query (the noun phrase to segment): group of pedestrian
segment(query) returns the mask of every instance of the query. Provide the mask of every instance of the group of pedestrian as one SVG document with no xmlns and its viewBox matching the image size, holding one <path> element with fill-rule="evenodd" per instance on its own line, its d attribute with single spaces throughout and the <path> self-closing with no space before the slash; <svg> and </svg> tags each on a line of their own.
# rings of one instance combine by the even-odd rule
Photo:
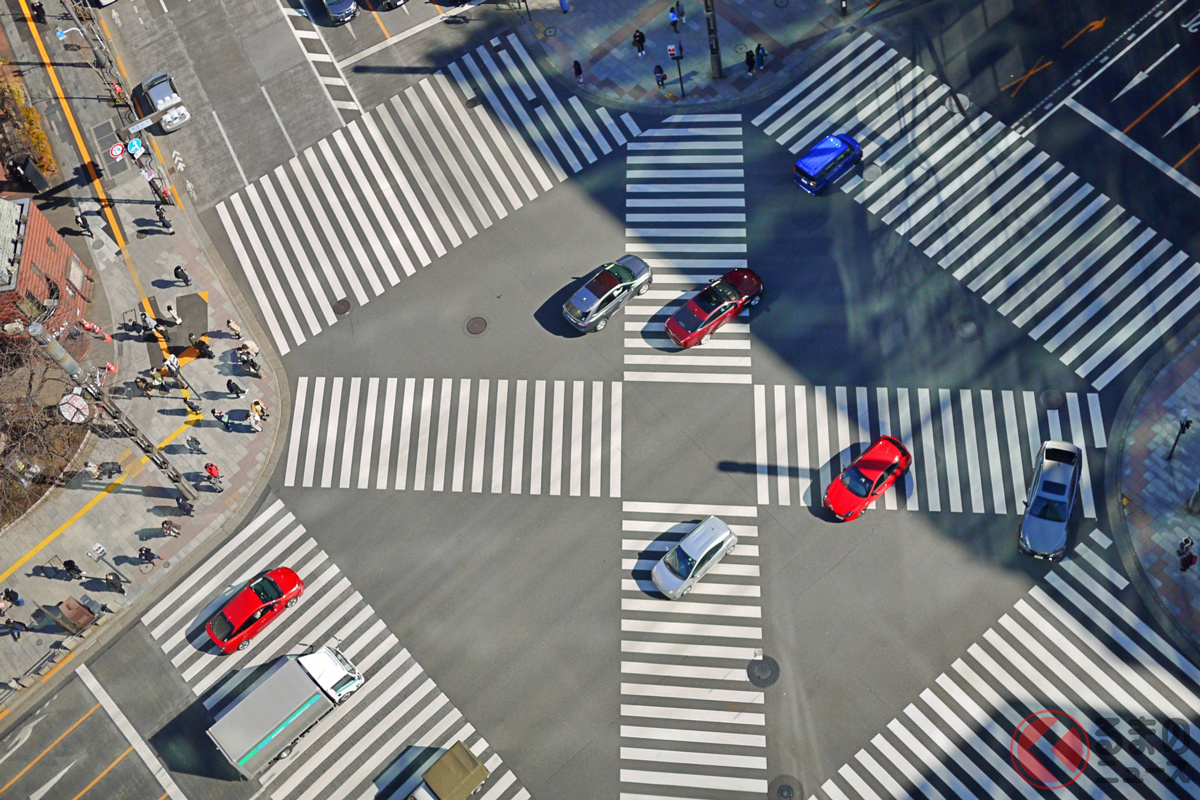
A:
<svg viewBox="0 0 1200 800">
<path fill-rule="evenodd" d="M 745 60 L 748 75 L 753 75 L 757 69 L 758 73 L 765 69 L 766 51 L 762 44 L 758 44 L 753 51 L 747 50 Z"/>
<path fill-rule="evenodd" d="M 762 72 L 765 68 L 767 53 L 762 44 L 757 44 L 754 50 L 747 50 L 745 61 L 747 69 L 747 74 L 752 75 L 756 72 Z M 679 23 L 685 23 L 685 11 L 682 0 L 678 0 L 675 4 L 668 9 L 668 20 L 674 32 L 679 33 Z M 635 29 L 632 39 L 632 43 L 636 50 L 639 57 L 645 57 L 646 34 L 639 29 Z M 658 88 L 664 88 L 666 83 L 666 74 L 664 68 L 660 65 L 655 65 L 653 72 Z M 579 61 L 574 61 L 574 73 L 579 83 L 583 84 L 582 67 Z"/>
</svg>

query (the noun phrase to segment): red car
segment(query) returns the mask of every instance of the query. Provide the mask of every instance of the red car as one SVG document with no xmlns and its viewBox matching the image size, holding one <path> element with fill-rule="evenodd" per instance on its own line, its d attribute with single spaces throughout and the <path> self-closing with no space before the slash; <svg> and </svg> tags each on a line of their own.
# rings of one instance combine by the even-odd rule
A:
<svg viewBox="0 0 1200 800">
<path fill-rule="evenodd" d="M 848 521 L 856 518 L 900 478 L 911 467 L 912 457 L 900 440 L 884 434 L 877 439 L 846 469 L 827 487 L 823 505 L 841 520 Z"/>
<path fill-rule="evenodd" d="M 206 631 L 215 645 L 225 654 L 246 648 L 252 639 L 261 632 L 288 607 L 295 605 L 304 589 L 303 580 L 291 569 L 284 566 L 271 570 L 254 579 L 231 598 L 207 623 Z"/>
<path fill-rule="evenodd" d="M 757 305 L 760 301 L 764 286 L 761 279 L 749 269 L 739 268 L 729 272 L 719 279 L 714 280 L 704 289 L 684 304 L 666 323 L 665 327 L 668 335 L 681 349 L 707 343 L 717 329 L 740 313 L 744 307 Z"/>
</svg>

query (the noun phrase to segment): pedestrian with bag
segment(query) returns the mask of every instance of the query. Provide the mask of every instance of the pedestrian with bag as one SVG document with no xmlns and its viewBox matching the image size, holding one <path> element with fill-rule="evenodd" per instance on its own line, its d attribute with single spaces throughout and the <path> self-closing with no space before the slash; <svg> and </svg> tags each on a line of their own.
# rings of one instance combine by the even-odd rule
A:
<svg viewBox="0 0 1200 800">
<path fill-rule="evenodd" d="M 29 630 L 28 624 L 9 618 L 4 622 L 9 628 L 14 640 L 19 641 L 21 638 L 23 633 Z"/>
<path fill-rule="evenodd" d="M 226 326 L 227 328 L 235 339 L 241 340 L 242 337 L 241 332 L 241 327 L 237 322 L 232 319 L 227 319 Z"/>
<path fill-rule="evenodd" d="M 75 216 L 75 222 L 81 233 L 89 238 L 93 239 L 95 238 L 94 234 L 91 230 L 86 218 L 81 212 L 77 212 Z"/>
<path fill-rule="evenodd" d="M 174 275 L 176 279 L 182 282 L 186 286 L 191 286 L 191 281 L 190 277 L 182 265 L 177 265 L 174 270 Z"/>
<path fill-rule="evenodd" d="M 646 38 L 644 33 L 639 29 L 634 32 L 632 40 L 635 48 L 637 49 L 639 58 L 645 56 L 645 44 Z"/>
<path fill-rule="evenodd" d="M 661 65 L 656 65 L 654 69 L 654 74 L 658 88 L 665 88 L 665 71 Z"/>
<path fill-rule="evenodd" d="M 137 376 L 135 379 L 135 385 L 146 397 L 150 397 L 152 395 L 153 387 L 149 380 L 142 376 Z"/>
<path fill-rule="evenodd" d="M 251 411 L 265 420 L 270 414 L 266 413 L 270 410 L 263 403 L 261 399 L 256 399 L 252 402 Z"/>
<path fill-rule="evenodd" d="M 238 384 L 231 378 L 227 380 L 227 390 L 234 398 L 238 398 L 245 393 L 246 390 Z"/>
<path fill-rule="evenodd" d="M 105 582 L 109 589 L 123 595 L 126 593 L 119 576 L 115 573 L 108 573 L 105 577 Z"/>
<path fill-rule="evenodd" d="M 152 564 L 159 558 L 149 547 L 143 546 L 138 549 L 138 557 L 144 562 L 148 564 Z"/>
<path fill-rule="evenodd" d="M 226 431 L 230 431 L 232 427 L 227 413 L 217 409 L 212 409 L 212 416 L 222 424 Z"/>
<path fill-rule="evenodd" d="M 186 516 L 193 516 L 194 512 L 194 505 L 188 501 L 185 497 L 179 495 L 176 499 L 177 507 L 182 514 Z"/>
<path fill-rule="evenodd" d="M 74 560 L 68 559 L 63 562 L 63 569 L 67 572 L 69 579 L 81 580 L 87 576 Z"/>
<path fill-rule="evenodd" d="M 181 527 L 176 523 L 168 519 L 162 522 L 161 527 L 161 535 L 176 538 L 181 534 Z"/>
</svg>

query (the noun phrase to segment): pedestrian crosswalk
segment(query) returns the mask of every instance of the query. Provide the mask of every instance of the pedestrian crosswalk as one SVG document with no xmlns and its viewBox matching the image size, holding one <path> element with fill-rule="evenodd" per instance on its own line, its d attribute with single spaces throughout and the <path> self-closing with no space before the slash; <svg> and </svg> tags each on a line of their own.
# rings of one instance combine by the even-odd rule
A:
<svg viewBox="0 0 1200 800">
<path fill-rule="evenodd" d="M 665 320 L 709 282 L 732 269 L 747 267 L 747 254 L 742 114 L 672 115 L 627 145 L 626 194 L 626 251 L 643 257 L 654 271 L 653 285 L 647 293 L 630 301 L 625 310 L 625 381 L 642 381 L 750 384 L 751 378 L 749 311 L 723 326 L 709 343 L 682 352 L 669 340 L 664 328 Z"/>
<path fill-rule="evenodd" d="M 855 176 L 842 183 L 843 190 L 933 259 L 1096 388 L 1101 390 L 1164 338 L 1186 326 L 1200 300 L 1200 266 L 1140 220 L 985 112 L 971 118 L 958 113 L 946 86 L 869 34 L 863 32 L 751 121 L 794 153 L 831 131 L 851 134 L 864 146 L 864 163 L 883 168 L 880 176 Z"/>
<path fill-rule="evenodd" d="M 455 741 L 463 740 L 492 771 L 480 797 L 486 800 L 527 800 L 529 795 L 476 730 L 446 698 L 337 567 L 277 498 L 193 572 L 144 613 L 141 620 L 188 686 L 213 716 L 250 689 L 280 657 L 302 653 L 308 645 L 339 636 L 342 650 L 366 676 L 365 686 L 302 739 L 289 759 L 271 766 L 261 779 L 273 800 L 367 800 L 371 798 L 408 798 L 428 764 Z M 203 627 L 231 587 L 239 587 L 260 571 L 282 565 L 293 567 L 306 584 L 299 603 L 278 619 L 246 649 L 223 657 L 210 647 Z"/>
<path fill-rule="evenodd" d="M 619 382 L 568 380 L 302 377 L 297 380 L 283 486 L 489 493 L 537 494 L 601 497 L 621 496 L 621 434 L 623 385 Z"/>
<path fill-rule="evenodd" d="M 1064 795 L 1094 798 L 1194 798 L 1200 794 L 1194 780 L 1200 757 L 1189 721 L 1200 712 L 1200 670 L 1140 618 L 1121 596 L 1137 598 L 1129 584 L 1105 559 L 1110 540 L 1097 530 L 1077 550 L 1038 581 L 1022 599 L 925 690 L 813 795 L 811 800 L 843 800 L 909 796 L 941 799 L 1019 797 L 1031 800 L 1049 795 L 1029 784 L 1016 768 L 1036 762 L 1044 786 L 1076 779 Z M 1061 722 L 1042 731 L 1042 740 L 1031 748 L 1014 741 L 1014 734 L 1029 716 L 1045 710 L 1062 712 L 1074 719 L 1087 733 L 1089 757 L 1085 770 L 1067 768 L 1069 736 Z"/>
<path fill-rule="evenodd" d="M 763 657 L 756 507 L 624 501 L 622 522 L 620 800 L 666 800 L 670 798 L 741 798 L 764 795 L 768 789 L 764 693 L 749 682 L 748 666 Z M 670 602 L 658 594 L 649 576 L 654 563 L 699 520 L 711 515 L 719 515 L 739 538 L 738 546 L 682 599 Z"/>
<path fill-rule="evenodd" d="M 350 123 L 217 205 L 216 210 L 235 262 L 245 275 L 266 326 L 282 354 L 334 324 L 351 299 L 359 306 L 489 227 L 594 162 L 641 132 L 628 113 L 620 116 L 624 131 L 604 108 L 589 110 L 574 96 L 565 99 L 552 87 L 514 33 L 479 47 Z"/>
<path fill-rule="evenodd" d="M 301 50 L 317 78 L 317 84 L 336 110 L 343 122 L 348 122 L 362 115 L 362 108 L 349 83 L 343 69 L 328 47 L 322 29 L 302 5 L 293 4 L 284 0 L 277 0 L 278 7 Z"/>
<path fill-rule="evenodd" d="M 884 509 L 1019 514 L 1027 494 L 1026 477 L 1032 473 L 1033 461 L 1045 439 L 1072 441 L 1083 451 L 1084 462 L 1080 482 L 1081 508 L 1086 519 L 1098 516 L 1087 454 L 1107 447 L 1107 437 L 1098 394 L 1062 393 L 1063 408 L 1047 408 L 1032 391 L 869 387 L 754 385 L 757 494 L 760 505 L 775 502 L 781 505 L 820 505 L 825 486 L 878 436 L 886 433 L 902 440 L 914 458 L 911 470 L 883 496 Z"/>
</svg>

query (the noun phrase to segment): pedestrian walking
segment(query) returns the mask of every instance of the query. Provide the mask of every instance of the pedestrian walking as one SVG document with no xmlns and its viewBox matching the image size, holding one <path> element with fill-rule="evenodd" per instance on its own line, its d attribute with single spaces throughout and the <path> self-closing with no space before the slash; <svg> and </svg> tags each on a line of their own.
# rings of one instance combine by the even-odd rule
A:
<svg viewBox="0 0 1200 800">
<path fill-rule="evenodd" d="M 656 82 L 659 88 L 665 88 L 665 71 L 661 65 L 655 65 L 654 72 Z"/>
<path fill-rule="evenodd" d="M 194 513 L 194 505 L 190 503 L 187 499 L 182 496 L 176 498 L 177 507 L 182 514 L 186 516 L 192 516 Z"/>
<path fill-rule="evenodd" d="M 202 414 L 203 408 L 198 399 L 189 398 L 185 398 L 185 405 L 191 413 L 198 414 Z"/>
<path fill-rule="evenodd" d="M 153 329 L 157 321 L 153 322 L 145 310 L 139 312 L 139 317 L 141 325 L 144 330 L 153 330 Z"/>
<path fill-rule="evenodd" d="M 669 11 L 669 21 L 674 31 L 678 34 L 678 25 L 679 17 L 675 7 L 671 7 Z"/>
<path fill-rule="evenodd" d="M 226 326 L 235 339 L 241 340 L 241 328 L 239 324 L 232 319 L 227 319 Z"/>
<path fill-rule="evenodd" d="M 573 64 L 573 70 L 579 84 L 583 84 L 583 69 L 581 63 L 576 59 Z"/>
<path fill-rule="evenodd" d="M 191 286 L 191 281 L 190 277 L 182 265 L 177 265 L 174 270 L 174 275 L 176 279 L 182 282 L 186 286 Z"/>
<path fill-rule="evenodd" d="M 195 333 L 189 332 L 188 335 L 188 339 L 190 343 L 193 347 L 199 347 L 202 341 L 201 337 L 197 336 Z"/>
<path fill-rule="evenodd" d="M 682 0 L 677 0 L 675 5 L 675 9 L 678 19 L 680 23 L 685 23 L 685 10 L 682 4 Z"/>
<path fill-rule="evenodd" d="M 253 373 L 255 377 L 261 377 L 262 373 L 260 364 L 253 358 L 248 358 L 245 363 L 245 365 L 249 371 Z"/>
<path fill-rule="evenodd" d="M 235 398 L 240 398 L 241 395 L 245 393 L 245 389 L 238 384 L 231 378 L 227 380 L 227 391 Z"/>
<path fill-rule="evenodd" d="M 171 224 L 167 217 L 164 207 L 160 204 L 156 204 L 155 208 L 155 212 L 161 226 L 171 234 L 169 235 L 175 235 Z"/>
<path fill-rule="evenodd" d="M 23 633 L 29 630 L 28 626 L 26 623 L 15 620 L 11 618 L 7 618 L 5 623 L 9 628 L 14 640 L 19 641 L 21 638 Z"/>
<path fill-rule="evenodd" d="M 180 326 L 184 323 L 178 314 L 171 305 L 167 305 L 166 308 L 167 314 L 172 318 L 174 326 Z"/>
<path fill-rule="evenodd" d="M 154 388 L 150 381 L 140 375 L 135 378 L 135 385 L 146 397 L 150 397 Z"/>
<path fill-rule="evenodd" d="M 639 57 L 645 56 L 645 52 L 644 48 L 646 39 L 645 34 L 639 29 L 633 33 L 633 46 L 637 49 Z"/>
<path fill-rule="evenodd" d="M 167 391 L 162 375 L 157 371 L 152 370 L 149 374 L 148 381 L 153 388 L 166 393 Z"/>
<path fill-rule="evenodd" d="M 755 66 L 755 56 L 753 51 L 746 50 L 745 62 L 747 70 L 747 74 L 752 76 L 754 74 Z"/>
<path fill-rule="evenodd" d="M 270 415 L 267 413 L 270 409 L 264 405 L 261 399 L 256 399 L 252 401 L 251 409 L 252 413 L 258 414 L 261 418 L 265 419 Z"/>
<path fill-rule="evenodd" d="M 201 441 L 195 436 L 189 436 L 186 440 L 186 444 L 190 452 L 196 454 L 204 454 L 204 452 Z"/>
<path fill-rule="evenodd" d="M 248 418 L 250 426 L 253 432 L 262 432 L 263 428 L 261 421 L 262 418 L 258 415 L 252 412 Z"/>
<path fill-rule="evenodd" d="M 257 357 L 260 353 L 260 349 L 254 340 L 246 340 L 239 348 L 240 351 L 244 351 L 249 357 Z"/>
<path fill-rule="evenodd" d="M 757 71 L 761 72 L 764 68 L 767 55 L 765 48 L 760 43 L 757 44 L 754 52 Z"/>
<path fill-rule="evenodd" d="M 232 429 L 228 414 L 227 413 L 217 409 L 212 409 L 212 416 L 222 424 L 226 431 L 230 431 Z"/>
<path fill-rule="evenodd" d="M 85 217 L 81 212 L 77 212 L 75 216 L 75 223 L 80 230 L 81 234 L 93 239 L 95 238 Z"/>
<path fill-rule="evenodd" d="M 39 0 L 35 0 L 30 7 L 33 20 L 39 24 L 45 24 L 46 20 L 46 14 L 43 3 Z"/>
<path fill-rule="evenodd" d="M 217 492 L 224 492 L 219 469 L 215 463 L 209 462 L 203 466 L 208 476 L 208 482 L 214 487 Z"/>
<path fill-rule="evenodd" d="M 18 606 L 23 606 L 24 602 L 16 591 L 10 587 L 6 587 L 3 591 L 3 599 L 10 604 L 14 604 Z"/>
<path fill-rule="evenodd" d="M 63 562 L 63 567 L 70 579 L 81 580 L 87 576 L 79 566 L 72 559 L 68 559 Z"/>
<path fill-rule="evenodd" d="M 82 466 L 82 471 L 84 472 L 94 479 L 98 479 L 100 475 L 100 470 L 99 465 L 86 460 Z"/>
<path fill-rule="evenodd" d="M 119 576 L 115 573 L 108 573 L 105 577 L 105 583 L 109 589 L 123 595 L 126 593 L 123 587 L 123 583 Z"/>
<path fill-rule="evenodd" d="M 154 329 L 154 333 L 161 335 L 167 343 L 171 342 L 169 331 L 161 322 L 156 322 Z"/>
<path fill-rule="evenodd" d="M 162 522 L 161 527 L 161 535 L 176 538 L 181 534 L 181 527 L 176 523 L 168 519 Z"/>
<path fill-rule="evenodd" d="M 147 564 L 153 564 L 159 557 L 148 547 L 144 546 L 139 548 L 137 552 L 140 559 Z"/>
</svg>

